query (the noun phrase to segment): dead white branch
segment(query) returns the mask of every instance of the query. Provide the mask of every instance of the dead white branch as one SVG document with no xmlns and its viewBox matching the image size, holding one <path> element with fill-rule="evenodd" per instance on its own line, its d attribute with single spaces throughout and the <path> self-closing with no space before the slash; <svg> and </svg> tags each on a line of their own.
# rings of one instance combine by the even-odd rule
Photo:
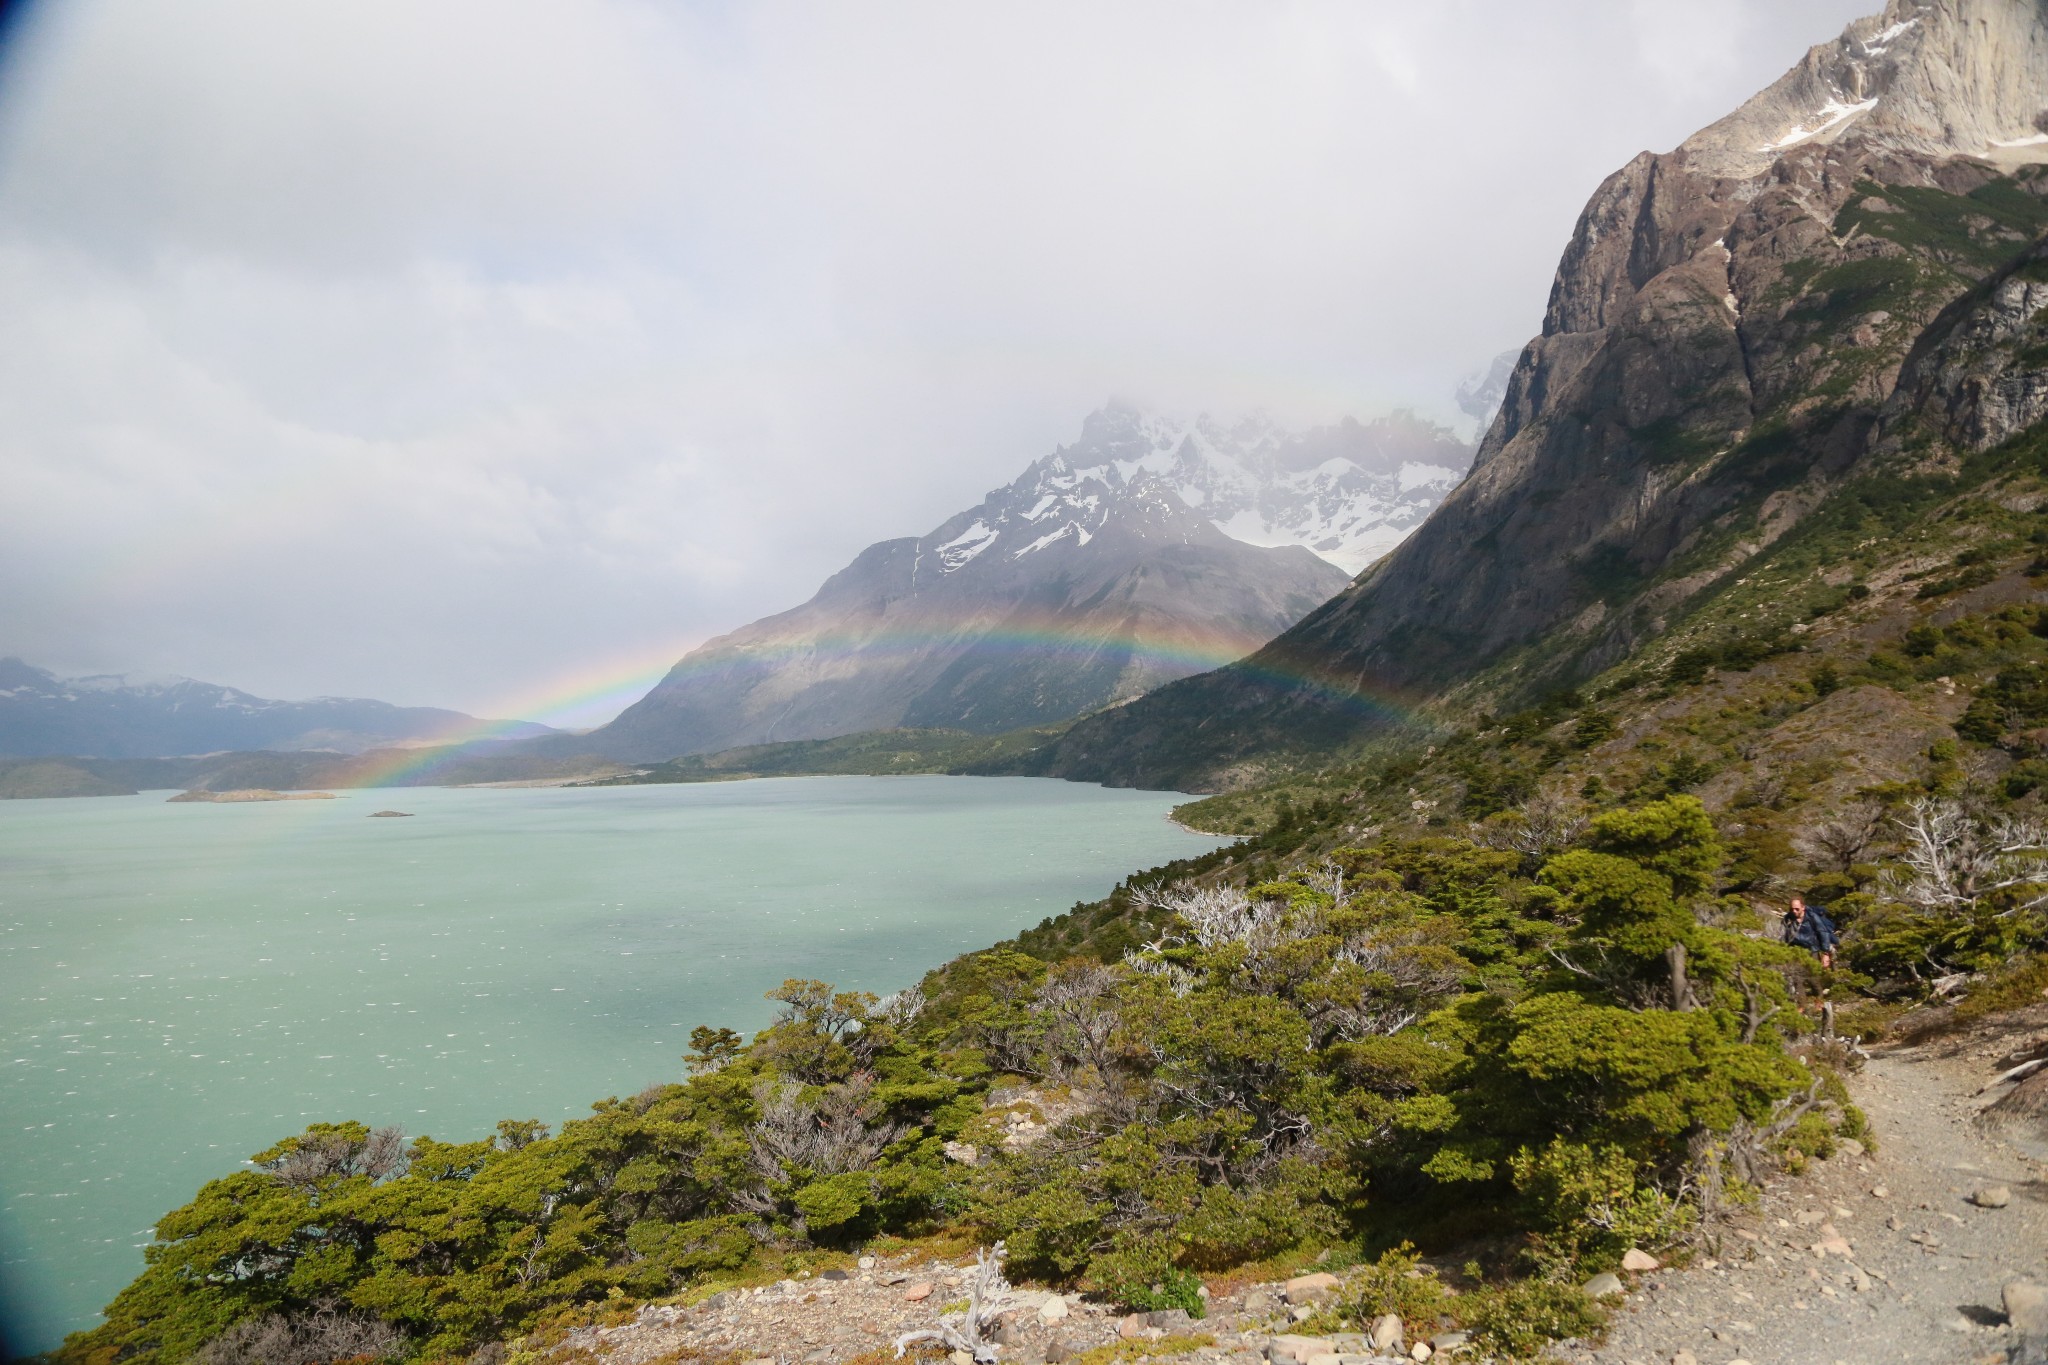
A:
<svg viewBox="0 0 2048 1365">
<path fill-rule="evenodd" d="M 2010 901 L 1999 913 L 2008 914 L 2048 904 L 2048 826 L 2034 818 L 1998 816 L 1986 821 L 1951 799 L 1923 798 L 1913 801 L 1896 823 L 1905 834 L 1907 875 L 1893 878 L 1888 889 L 1899 899 L 1928 912 L 1960 916 L 1973 912 L 1988 898 L 1997 897 Z"/>
<path fill-rule="evenodd" d="M 992 1334 L 1000 1315 L 1009 1307 L 1012 1291 L 1001 1270 L 1006 1254 L 1005 1242 L 998 1241 L 993 1248 L 977 1250 L 977 1267 L 969 1285 L 967 1309 L 941 1315 L 938 1327 L 902 1334 L 894 1340 L 895 1355 L 900 1359 L 910 1345 L 922 1341 L 935 1341 L 950 1350 L 967 1352 L 980 1365 L 993 1365 L 998 1358 Z"/>
</svg>

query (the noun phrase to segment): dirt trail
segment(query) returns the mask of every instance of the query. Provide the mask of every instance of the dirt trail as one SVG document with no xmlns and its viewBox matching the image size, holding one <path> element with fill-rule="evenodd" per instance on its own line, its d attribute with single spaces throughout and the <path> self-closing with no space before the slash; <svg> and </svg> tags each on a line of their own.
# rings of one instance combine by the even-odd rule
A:
<svg viewBox="0 0 2048 1365">
<path fill-rule="evenodd" d="M 1718 1259 L 1642 1278 L 1604 1345 L 1564 1353 L 1570 1361 L 1664 1365 L 1686 1350 L 1702 1365 L 1742 1360 L 1755 1365 L 1937 1365 L 2004 1362 L 2013 1343 L 2000 1306 L 2002 1285 L 2013 1278 L 2048 1280 L 2048 1169 L 1981 1135 L 1971 1120 L 1995 1096 L 1974 1093 L 2005 1065 L 2048 1041 L 2048 1016 L 2021 1018 L 1936 1041 L 1879 1052 L 1851 1086 L 1873 1123 L 1876 1152 L 1836 1157 L 1768 1188 L 1759 1206 L 1722 1235 Z M 1994 1185 L 2010 1191 L 2004 1208 L 1978 1207 L 1972 1197 Z"/>
</svg>

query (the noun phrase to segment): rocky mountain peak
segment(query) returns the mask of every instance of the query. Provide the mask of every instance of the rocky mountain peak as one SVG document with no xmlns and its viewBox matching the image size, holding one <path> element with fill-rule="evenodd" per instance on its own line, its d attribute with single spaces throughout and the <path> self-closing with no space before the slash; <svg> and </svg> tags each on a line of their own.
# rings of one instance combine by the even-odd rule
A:
<svg viewBox="0 0 2048 1365">
<path fill-rule="evenodd" d="M 1690 168 L 1714 176 L 1745 179 L 1760 174 L 1789 149 L 1854 137 L 1881 148 L 1930 157 L 1975 156 L 2006 164 L 2048 159 L 2048 6 L 2037 0 L 1892 0 L 1881 14 L 1853 21 L 1835 41 L 1814 47 L 1798 65 L 1731 114 L 1689 138 L 1680 148 Z"/>
<path fill-rule="evenodd" d="M 1257 547 L 1302 546 L 1349 573 L 1356 573 L 1397 545 L 1465 475 L 1471 449 L 1452 432 L 1405 412 L 1296 432 L 1261 411 L 1226 420 L 1205 414 L 1189 420 L 1153 413 L 1114 399 L 1085 418 L 1078 439 L 1032 465 L 1017 479 L 935 533 L 940 572 L 958 572 L 971 563 L 997 563 L 1065 544 L 1082 545 L 1112 525 L 1146 537 L 1191 543 L 1215 532 Z"/>
</svg>

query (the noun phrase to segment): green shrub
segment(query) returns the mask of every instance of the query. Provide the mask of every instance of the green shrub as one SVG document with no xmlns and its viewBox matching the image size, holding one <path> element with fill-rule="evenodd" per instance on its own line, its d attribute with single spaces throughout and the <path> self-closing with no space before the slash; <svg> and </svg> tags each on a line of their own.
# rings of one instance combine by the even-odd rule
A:
<svg viewBox="0 0 2048 1365">
<path fill-rule="evenodd" d="M 1535 1357 L 1554 1341 L 1594 1335 L 1606 1327 L 1610 1314 L 1575 1286 L 1542 1279 L 1531 1279 L 1465 1296 L 1465 1320 L 1479 1346 L 1519 1361 Z"/>
<path fill-rule="evenodd" d="M 1348 1280 L 1339 1307 L 1340 1314 L 1359 1322 L 1369 1322 L 1389 1312 L 1398 1316 L 1409 1326 L 1433 1325 L 1452 1306 L 1453 1296 L 1431 1268 L 1425 1267 L 1412 1244 L 1405 1242 L 1383 1253 L 1375 1262 L 1354 1272 Z"/>
</svg>

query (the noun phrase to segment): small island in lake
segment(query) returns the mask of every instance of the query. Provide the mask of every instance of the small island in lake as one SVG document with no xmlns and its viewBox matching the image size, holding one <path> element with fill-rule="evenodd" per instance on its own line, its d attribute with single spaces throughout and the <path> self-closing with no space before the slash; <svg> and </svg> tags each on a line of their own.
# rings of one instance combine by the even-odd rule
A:
<svg viewBox="0 0 2048 1365">
<path fill-rule="evenodd" d="M 334 793 L 322 791 L 305 791 L 283 792 L 267 789 L 241 789 L 222 791 L 194 789 L 168 799 L 171 803 L 184 802 L 235 803 L 240 802 L 335 799 Z"/>
<path fill-rule="evenodd" d="M 388 809 L 373 812 L 370 818 L 411 818 L 414 813 Z"/>
</svg>

